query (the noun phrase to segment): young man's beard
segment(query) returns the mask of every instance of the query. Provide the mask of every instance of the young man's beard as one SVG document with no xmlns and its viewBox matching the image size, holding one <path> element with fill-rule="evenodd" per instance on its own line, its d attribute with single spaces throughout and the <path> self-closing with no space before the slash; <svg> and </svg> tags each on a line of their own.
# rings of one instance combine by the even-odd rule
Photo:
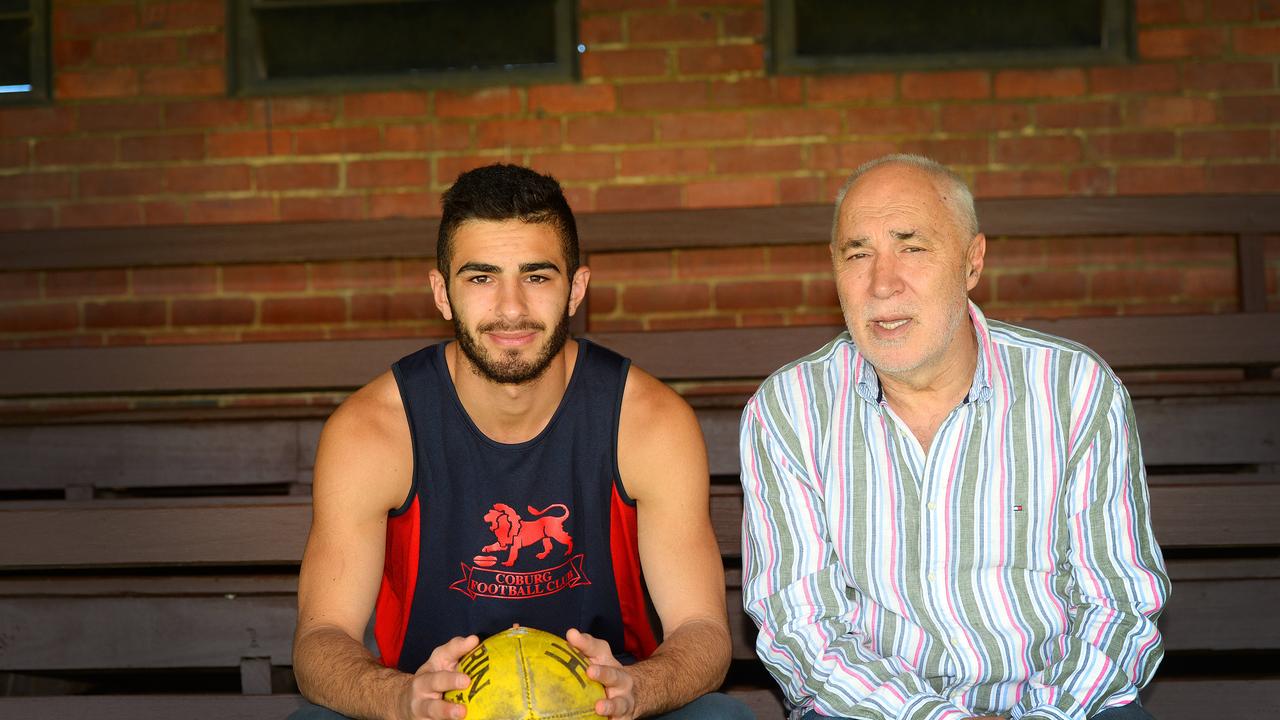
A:
<svg viewBox="0 0 1280 720">
<path fill-rule="evenodd" d="M 508 351 L 494 358 L 464 326 L 457 312 L 453 312 L 453 322 L 458 345 L 469 360 L 475 372 L 491 381 L 504 384 L 525 384 L 540 377 L 565 345 L 569 335 L 569 315 L 567 305 L 565 311 L 536 357 L 528 361 L 522 360 L 518 351 Z M 510 325 L 500 322 L 491 322 L 477 327 L 477 334 L 493 330 L 504 331 L 545 330 L 545 324 L 530 321 Z"/>
</svg>

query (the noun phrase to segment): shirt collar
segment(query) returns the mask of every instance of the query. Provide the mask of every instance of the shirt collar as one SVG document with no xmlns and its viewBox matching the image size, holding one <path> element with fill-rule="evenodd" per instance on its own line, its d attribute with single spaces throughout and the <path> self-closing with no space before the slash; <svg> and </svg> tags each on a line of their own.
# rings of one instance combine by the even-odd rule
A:
<svg viewBox="0 0 1280 720">
<path fill-rule="evenodd" d="M 990 335 L 990 330 L 986 317 L 971 299 L 968 303 L 969 315 L 978 345 L 978 356 L 973 378 L 964 402 L 984 402 L 990 399 L 992 392 L 992 379 L 991 374 L 994 363 L 994 350 Z M 873 367 L 854 345 L 853 369 L 856 391 L 865 401 L 878 405 L 883 401 L 883 392 L 877 375 Z"/>
</svg>

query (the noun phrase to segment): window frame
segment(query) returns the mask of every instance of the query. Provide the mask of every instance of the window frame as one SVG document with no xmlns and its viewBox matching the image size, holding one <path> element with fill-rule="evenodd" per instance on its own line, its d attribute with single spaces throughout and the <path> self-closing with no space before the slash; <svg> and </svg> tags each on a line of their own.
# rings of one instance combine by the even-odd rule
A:
<svg viewBox="0 0 1280 720">
<path fill-rule="evenodd" d="M 426 72 L 355 75 L 337 74 L 311 78 L 265 78 L 256 61 L 260 48 L 252 12 L 256 8 L 289 6 L 298 7 L 342 6 L 391 4 L 391 0 L 297 0 L 266 2 L 259 0 L 227 0 L 227 62 L 228 94 L 235 96 L 254 96 L 300 94 L 337 94 L 353 92 L 443 88 L 471 88 L 506 85 L 525 85 L 575 81 L 578 76 L 578 47 L 575 0 L 555 0 L 556 61 L 554 66 L 533 68 Z"/>
<path fill-rule="evenodd" d="M 809 74 L 912 70 L 989 69 L 1121 64 L 1133 61 L 1136 44 L 1133 2 L 1129 0 L 1102 0 L 1103 27 L 1101 48 L 1045 50 L 1001 50 L 985 52 L 953 52 L 933 54 L 873 55 L 835 55 L 819 57 L 800 57 L 795 54 L 795 0 L 768 0 L 767 28 L 769 65 L 774 74 Z"/>
<path fill-rule="evenodd" d="M 31 76 L 31 89 L 24 92 L 0 93 L 0 107 L 8 107 L 47 104 L 53 100 L 52 81 L 50 23 L 50 13 L 49 0 L 28 0 L 30 4 L 27 13 L 7 13 L 0 17 L 18 17 L 29 14 L 32 22 L 31 43 L 29 49 Z"/>
</svg>

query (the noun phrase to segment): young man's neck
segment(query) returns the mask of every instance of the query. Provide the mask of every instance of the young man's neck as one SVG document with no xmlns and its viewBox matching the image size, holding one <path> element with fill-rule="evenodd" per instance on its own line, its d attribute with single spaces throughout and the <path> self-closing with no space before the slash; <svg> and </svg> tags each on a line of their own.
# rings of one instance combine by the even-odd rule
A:
<svg viewBox="0 0 1280 720">
<path fill-rule="evenodd" d="M 464 408 L 475 425 L 492 440 L 504 443 L 524 442 L 538 435 L 550 420 L 559 406 L 576 364 L 578 344 L 573 340 L 568 340 L 539 377 L 526 383 L 518 384 L 498 383 L 482 375 L 453 341 L 447 346 L 445 355 L 455 390 Z"/>
</svg>

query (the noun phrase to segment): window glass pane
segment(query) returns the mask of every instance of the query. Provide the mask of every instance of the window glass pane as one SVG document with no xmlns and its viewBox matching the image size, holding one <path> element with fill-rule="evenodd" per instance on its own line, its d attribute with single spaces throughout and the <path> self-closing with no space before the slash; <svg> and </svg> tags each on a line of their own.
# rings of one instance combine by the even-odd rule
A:
<svg viewBox="0 0 1280 720">
<path fill-rule="evenodd" d="M 0 86 L 22 86 L 32 83 L 31 52 L 31 40 L 32 22 L 27 19 L 12 19 L 8 20 L 0 20 Z"/>
<path fill-rule="evenodd" d="M 271 7 L 263 5 L 252 11 L 261 44 L 260 57 L 266 79 L 313 78 L 334 75 L 377 75 L 488 69 L 508 69 L 556 63 L 555 0 L 491 0 L 487 2 L 449 2 Z"/>
<path fill-rule="evenodd" d="M 1125 62 L 1131 60 L 1133 41 L 1131 0 L 1058 0 L 1042 3 L 1007 0 L 895 0 L 891 2 L 857 2 L 842 0 L 769 0 L 771 21 L 771 68 L 781 72 L 808 72 L 1047 66 Z"/>
<path fill-rule="evenodd" d="M 909 55 L 1018 50 L 1096 48 L 1103 42 L 1101 0 L 1060 0 L 1050 3 L 1011 2 L 1007 0 L 896 0 L 891 3 L 836 0 L 795 0 L 796 55 Z"/>
</svg>

